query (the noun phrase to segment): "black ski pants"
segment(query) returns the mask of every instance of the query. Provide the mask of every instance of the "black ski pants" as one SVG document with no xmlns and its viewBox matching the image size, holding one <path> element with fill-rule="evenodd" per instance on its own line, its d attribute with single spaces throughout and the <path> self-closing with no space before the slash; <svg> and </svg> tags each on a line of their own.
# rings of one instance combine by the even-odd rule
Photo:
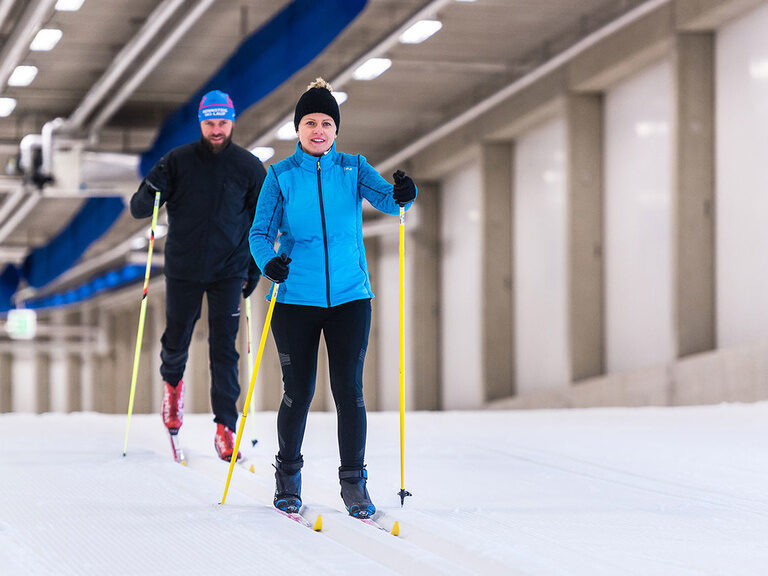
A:
<svg viewBox="0 0 768 576">
<path fill-rule="evenodd" d="M 166 277 L 166 328 L 161 340 L 161 375 L 166 382 L 176 384 L 182 379 L 188 358 L 188 351 L 194 327 L 200 317 L 203 295 L 207 293 L 209 334 L 209 354 L 211 377 L 210 398 L 215 421 L 235 430 L 238 416 L 236 405 L 240 392 L 238 377 L 238 364 L 239 356 L 235 346 L 239 323 L 243 278 L 227 278 L 208 283 L 181 280 Z"/>
<path fill-rule="evenodd" d="M 308 412 L 314 393 L 317 369 L 318 349 L 321 332 L 324 336 L 328 353 L 331 388 L 337 412 L 337 431 L 341 466 L 361 469 L 364 463 L 367 423 L 362 387 L 363 368 L 370 330 L 371 314 L 371 299 L 363 299 L 328 308 L 276 303 L 271 326 L 279 356 L 283 376 L 284 394 L 278 413 L 277 424 L 279 450 L 278 455 L 284 461 L 295 461 L 300 459 Z"/>
</svg>

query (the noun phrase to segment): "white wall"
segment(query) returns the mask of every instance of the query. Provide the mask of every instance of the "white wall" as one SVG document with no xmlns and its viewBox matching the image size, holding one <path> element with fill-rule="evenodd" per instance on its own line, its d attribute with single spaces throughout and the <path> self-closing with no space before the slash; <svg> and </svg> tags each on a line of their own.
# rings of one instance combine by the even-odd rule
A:
<svg viewBox="0 0 768 576">
<path fill-rule="evenodd" d="M 375 297 L 372 303 L 375 310 L 378 347 L 377 368 L 378 385 L 377 398 L 379 410 L 399 410 L 400 397 L 399 392 L 400 381 L 399 368 L 400 359 L 399 354 L 399 217 L 386 217 L 391 221 L 392 233 L 379 237 L 379 258 L 377 263 L 378 269 Z M 411 338 L 412 308 L 413 298 L 407 295 L 419 289 L 434 289 L 434 287 L 419 287 L 414 282 L 411 253 L 408 248 L 411 241 L 408 232 L 409 215 L 413 215 L 415 208 L 406 213 L 405 278 L 405 370 L 406 410 L 413 407 L 414 388 L 412 375 L 413 353 L 418 347 Z"/>
<path fill-rule="evenodd" d="M 447 175 L 442 182 L 441 233 L 442 254 L 441 285 L 442 406 L 446 409 L 472 408 L 481 406 L 483 402 L 483 375 L 481 365 L 481 293 L 482 207 L 480 162 L 474 162 Z"/>
<path fill-rule="evenodd" d="M 766 162 L 768 155 L 768 5 L 718 31 L 716 46 L 716 222 L 717 334 L 718 346 L 726 347 L 768 337 L 768 174 Z"/>
<path fill-rule="evenodd" d="M 515 294 L 514 301 L 516 364 L 516 384 L 518 392 L 565 385 L 568 381 L 567 312 L 567 254 L 566 239 L 567 193 L 565 164 L 566 124 L 562 117 L 536 128 L 518 139 L 515 146 L 513 256 Z"/>
<path fill-rule="evenodd" d="M 665 362 L 675 358 L 673 331 L 671 265 L 672 115 L 672 69 L 669 61 L 653 66 L 615 86 L 606 93 L 605 106 L 605 247 L 606 311 L 606 367 L 608 372 L 628 370 Z"/>
</svg>

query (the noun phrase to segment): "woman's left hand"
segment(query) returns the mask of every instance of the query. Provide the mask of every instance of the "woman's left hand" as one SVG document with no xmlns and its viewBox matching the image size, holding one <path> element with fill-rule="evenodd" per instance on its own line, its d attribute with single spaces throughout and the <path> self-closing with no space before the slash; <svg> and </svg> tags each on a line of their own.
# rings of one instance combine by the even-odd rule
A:
<svg viewBox="0 0 768 576">
<path fill-rule="evenodd" d="M 393 196 L 396 203 L 402 206 L 413 200 L 416 196 L 416 188 L 413 180 L 402 171 L 399 170 L 393 174 L 394 183 Z"/>
</svg>

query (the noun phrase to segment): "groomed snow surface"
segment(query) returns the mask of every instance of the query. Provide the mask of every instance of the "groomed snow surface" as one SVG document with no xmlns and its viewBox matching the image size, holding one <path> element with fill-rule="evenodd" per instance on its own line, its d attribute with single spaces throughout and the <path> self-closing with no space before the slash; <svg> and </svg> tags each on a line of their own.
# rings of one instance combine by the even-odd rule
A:
<svg viewBox="0 0 768 576">
<path fill-rule="evenodd" d="M 273 456 L 276 450 L 275 413 L 260 413 L 247 421 L 242 448 L 247 461 L 236 466 L 225 505 L 220 505 L 229 465 L 216 459 L 213 444 L 214 426 L 209 415 L 187 415 L 181 435 L 190 465 L 183 467 L 172 461 L 170 447 L 159 415 L 138 415 L 132 419 L 127 457 L 121 457 L 126 417 L 92 414 L 0 415 L 0 575 L 261 575 L 294 573 L 367 576 L 380 574 L 607 575 L 768 575 L 768 403 L 712 407 L 415 413 L 407 413 L 405 487 L 414 494 L 400 508 L 399 414 L 369 413 L 368 457 L 369 489 L 386 525 L 399 520 L 402 535 L 395 537 L 346 516 L 338 493 L 335 413 L 311 413 L 304 448 L 304 499 L 310 515 L 323 514 L 324 531 L 317 534 L 280 516 L 271 508 Z M 254 421 L 258 444 L 251 448 Z"/>
</svg>

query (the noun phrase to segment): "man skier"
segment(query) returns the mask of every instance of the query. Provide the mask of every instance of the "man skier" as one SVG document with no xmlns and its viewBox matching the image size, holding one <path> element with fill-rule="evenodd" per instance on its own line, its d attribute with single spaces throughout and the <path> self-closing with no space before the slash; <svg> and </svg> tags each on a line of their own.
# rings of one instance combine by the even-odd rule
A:
<svg viewBox="0 0 768 576">
<path fill-rule="evenodd" d="M 129 203 L 134 219 L 152 216 L 155 192 L 161 191 L 161 205 L 166 204 L 169 227 L 165 247 L 166 305 L 166 326 L 161 341 L 161 374 L 165 382 L 162 411 L 163 421 L 174 441 L 183 420 L 184 394 L 183 376 L 194 326 L 200 316 L 203 293 L 207 294 L 209 318 L 209 348 L 211 379 L 211 403 L 216 425 L 215 448 L 220 459 L 230 460 L 234 449 L 233 435 L 238 417 L 236 402 L 239 396 L 238 359 L 235 342 L 239 326 L 240 296 L 247 298 L 258 283 L 259 271 L 249 254 L 248 233 L 254 216 L 258 195 L 266 174 L 261 162 L 247 150 L 231 142 L 236 111 L 227 93 L 216 90 L 203 95 L 198 111 L 201 133 L 200 140 L 173 149 L 160 159 L 144 179 Z"/>
</svg>

